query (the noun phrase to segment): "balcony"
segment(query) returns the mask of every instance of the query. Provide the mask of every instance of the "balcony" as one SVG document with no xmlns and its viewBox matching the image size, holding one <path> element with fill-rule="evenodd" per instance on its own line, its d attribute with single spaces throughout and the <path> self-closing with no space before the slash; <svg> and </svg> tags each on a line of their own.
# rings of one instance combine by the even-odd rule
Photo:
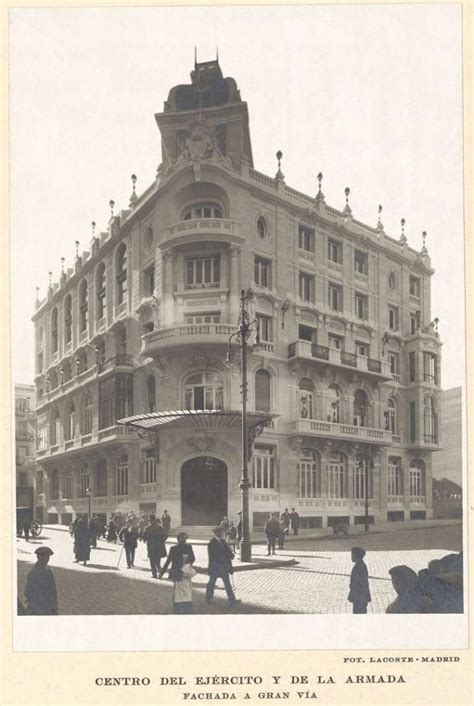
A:
<svg viewBox="0 0 474 706">
<path fill-rule="evenodd" d="M 308 419 L 296 419 L 289 422 L 289 436 L 297 435 L 314 436 L 324 438 L 331 438 L 352 441 L 359 441 L 378 445 L 389 446 L 393 444 L 392 432 L 375 428 L 365 427 Z"/>
<path fill-rule="evenodd" d="M 387 505 L 391 507 L 403 507 L 404 505 L 404 496 L 402 495 L 389 495 L 387 499 Z"/>
<path fill-rule="evenodd" d="M 321 361 L 329 365 L 348 369 L 356 370 L 375 376 L 380 379 L 388 380 L 392 379 L 390 368 L 390 364 L 386 361 L 382 361 L 324 346 L 306 341 L 299 340 L 288 345 L 288 358 L 301 358 Z"/>
<path fill-rule="evenodd" d="M 112 370 L 117 367 L 121 367 L 128 368 L 133 367 L 134 359 L 132 355 L 128 354 L 116 354 L 116 355 L 99 364 L 98 369 L 99 373 L 103 373 Z"/>
<path fill-rule="evenodd" d="M 209 324 L 188 324 L 161 329 L 145 334 L 142 338 L 142 355 L 151 356 L 155 353 L 164 349 L 179 346 L 194 346 L 202 344 L 211 345 L 220 343 L 227 345 L 230 334 L 234 332 L 235 326 L 217 323 L 211 323 Z"/>
<path fill-rule="evenodd" d="M 163 234 L 163 238 L 160 245 L 163 250 L 182 245 L 194 244 L 200 241 L 207 240 L 221 242 L 229 244 L 241 245 L 245 240 L 240 233 L 240 224 L 226 219 L 206 218 L 201 219 L 194 219 L 182 221 L 174 224 L 165 229 Z"/>
<path fill-rule="evenodd" d="M 151 497 L 156 496 L 157 492 L 157 482 L 153 483 L 141 483 L 140 485 L 139 496 L 141 500 L 145 499 L 149 499 Z"/>
<path fill-rule="evenodd" d="M 111 425 L 113 426 L 103 429 L 99 430 L 97 438 L 99 442 L 104 441 L 108 441 L 113 439 L 125 437 L 136 439 L 137 437 L 137 432 L 129 427 L 121 425 Z"/>
</svg>

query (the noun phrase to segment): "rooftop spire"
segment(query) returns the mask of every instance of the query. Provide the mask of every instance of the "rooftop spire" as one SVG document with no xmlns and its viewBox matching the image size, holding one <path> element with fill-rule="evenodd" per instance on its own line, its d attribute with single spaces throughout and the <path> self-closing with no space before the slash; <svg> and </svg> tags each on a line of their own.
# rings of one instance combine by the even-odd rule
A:
<svg viewBox="0 0 474 706">
<path fill-rule="evenodd" d="M 134 174 L 131 175 L 132 185 L 132 193 L 130 197 L 130 202 L 129 204 L 132 209 L 134 208 L 138 199 L 136 192 L 136 186 L 137 176 Z"/>
<path fill-rule="evenodd" d="M 345 199 L 346 201 L 345 206 L 343 210 L 343 214 L 347 217 L 348 216 L 352 216 L 352 210 L 349 205 L 349 201 L 350 189 L 349 187 L 346 187 L 344 191 L 345 195 Z"/>
<path fill-rule="evenodd" d="M 281 160 L 283 156 L 282 150 L 278 150 L 276 154 L 277 161 L 278 165 L 278 170 L 275 177 L 277 179 L 284 180 L 284 175 L 281 170 Z"/>
<path fill-rule="evenodd" d="M 401 229 L 400 242 L 403 246 L 404 245 L 407 243 L 407 239 L 405 233 L 405 225 L 406 221 L 405 218 L 402 218 L 401 221 Z"/>
<path fill-rule="evenodd" d="M 381 214 L 383 209 L 382 205 L 378 205 L 378 219 L 376 227 L 376 229 L 379 233 L 384 231 L 384 227 L 381 218 Z"/>
<path fill-rule="evenodd" d="M 322 172 L 319 172 L 317 176 L 318 184 L 318 192 L 316 196 L 316 201 L 324 201 L 324 194 L 322 191 L 322 184 L 323 176 Z"/>
</svg>

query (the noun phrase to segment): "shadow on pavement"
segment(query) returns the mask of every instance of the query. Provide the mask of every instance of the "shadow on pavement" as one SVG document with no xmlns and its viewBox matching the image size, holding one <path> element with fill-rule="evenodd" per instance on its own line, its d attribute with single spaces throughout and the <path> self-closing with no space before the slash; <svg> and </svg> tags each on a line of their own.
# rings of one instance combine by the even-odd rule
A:
<svg viewBox="0 0 474 706">
<path fill-rule="evenodd" d="M 52 566 L 58 593 L 58 615 L 128 615 L 135 614 L 150 615 L 157 614 L 162 615 L 173 614 L 173 585 L 169 582 L 158 581 L 152 582 L 135 579 L 129 575 L 111 572 L 109 567 L 102 573 L 81 571 Z M 280 614 L 286 611 L 264 607 L 245 601 L 245 594 L 238 593 L 243 603 L 233 610 L 229 605 L 226 597 L 216 596 L 209 606 L 205 601 L 205 584 L 193 586 L 193 606 L 195 614 Z M 32 567 L 31 563 L 18 560 L 18 597 L 24 602 L 24 589 L 27 576 Z"/>
</svg>

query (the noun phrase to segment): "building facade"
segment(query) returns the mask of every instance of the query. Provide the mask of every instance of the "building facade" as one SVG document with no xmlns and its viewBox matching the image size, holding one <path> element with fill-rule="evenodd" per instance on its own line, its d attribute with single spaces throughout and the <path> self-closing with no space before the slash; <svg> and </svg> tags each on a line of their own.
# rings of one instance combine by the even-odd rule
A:
<svg viewBox="0 0 474 706">
<path fill-rule="evenodd" d="M 432 469 L 433 478 L 440 480 L 445 479 L 462 486 L 462 388 L 456 387 L 441 392 L 441 412 L 439 423 L 443 441 L 442 448 L 433 458 Z"/>
<path fill-rule="evenodd" d="M 21 384 L 16 384 L 14 388 L 15 404 L 15 456 L 16 490 L 17 523 L 20 527 L 23 519 L 42 519 L 43 507 L 45 500 L 41 487 L 37 488 L 37 483 L 41 483 L 41 471 L 36 466 L 36 425 L 35 402 L 35 385 Z"/>
<path fill-rule="evenodd" d="M 92 512 L 109 516 L 114 510 L 156 511 L 167 508 L 175 525 L 212 525 L 224 515 L 235 516 L 240 506 L 241 442 L 238 429 L 222 430 L 209 419 L 201 429 L 169 423 L 156 435 L 140 434 L 115 422 L 135 414 L 171 410 L 240 410 L 240 366 L 225 366 L 228 339 L 238 323 L 240 289 L 252 286 L 251 317 L 258 321 L 261 343 L 250 348 L 248 408 L 275 416 L 254 441 L 251 462 L 251 517 L 256 528 L 270 512 L 296 506 L 306 526 L 326 526 L 341 518 L 362 522 L 367 480 L 372 520 L 432 516 L 431 455 L 439 446 L 438 429 L 441 342 L 430 311 L 431 263 L 425 245 L 420 253 L 409 247 L 403 231 L 397 240 L 387 235 L 380 220 L 373 228 L 354 219 L 347 190 L 342 210 L 326 205 L 321 174 L 313 196 L 289 188 L 279 165 L 275 178 L 254 170 L 247 109 L 233 78 L 224 78 L 217 61 L 196 64 L 189 84 L 173 87 L 156 121 L 161 134 L 163 159 L 154 183 L 138 197 L 134 178 L 129 208 L 112 214 L 106 232 L 94 234 L 88 252 L 83 252 L 36 306 L 36 384 L 38 412 L 38 456 L 47 489 L 47 520 L 67 523 L 75 513 L 86 511 L 90 487 Z"/>
</svg>

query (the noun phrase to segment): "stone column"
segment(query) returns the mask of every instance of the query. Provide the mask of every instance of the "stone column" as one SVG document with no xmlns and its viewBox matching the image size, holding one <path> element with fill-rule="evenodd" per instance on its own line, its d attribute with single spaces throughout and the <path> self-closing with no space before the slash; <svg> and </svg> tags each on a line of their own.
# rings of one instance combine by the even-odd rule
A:
<svg viewBox="0 0 474 706">
<path fill-rule="evenodd" d="M 409 473 L 410 463 L 411 459 L 406 457 L 403 460 L 403 490 L 405 515 L 405 519 L 409 519 L 410 501 L 410 478 Z"/>
<path fill-rule="evenodd" d="M 163 316 L 163 323 L 164 327 L 169 327 L 173 325 L 173 315 L 174 311 L 173 300 L 173 257 L 171 252 L 166 252 L 164 255 L 164 263 L 165 275 L 164 279 Z"/>
<path fill-rule="evenodd" d="M 329 452 L 324 449 L 319 449 L 320 456 L 321 462 L 321 483 L 322 515 L 322 526 L 327 528 L 327 522 L 328 508 L 327 504 L 328 492 L 328 483 L 329 461 L 328 456 Z"/>
<path fill-rule="evenodd" d="M 229 298 L 229 323 L 236 324 L 237 322 L 239 311 L 239 263 L 240 249 L 231 245 L 230 250 L 230 265 L 229 288 L 230 293 Z"/>
<path fill-rule="evenodd" d="M 127 445 L 128 459 L 128 494 L 129 504 L 133 505 L 136 512 L 138 512 L 140 491 L 140 483 L 141 457 L 139 445 L 140 444 L 136 443 Z"/>
<path fill-rule="evenodd" d="M 388 502 L 387 498 L 388 494 L 388 460 L 389 454 L 388 449 L 383 449 L 380 453 L 380 463 L 378 471 L 379 481 L 379 498 L 381 519 L 386 519 L 386 515 L 388 506 Z M 375 485 L 374 487 L 374 497 L 375 495 Z M 375 474 L 375 467 L 374 472 Z"/>
</svg>

